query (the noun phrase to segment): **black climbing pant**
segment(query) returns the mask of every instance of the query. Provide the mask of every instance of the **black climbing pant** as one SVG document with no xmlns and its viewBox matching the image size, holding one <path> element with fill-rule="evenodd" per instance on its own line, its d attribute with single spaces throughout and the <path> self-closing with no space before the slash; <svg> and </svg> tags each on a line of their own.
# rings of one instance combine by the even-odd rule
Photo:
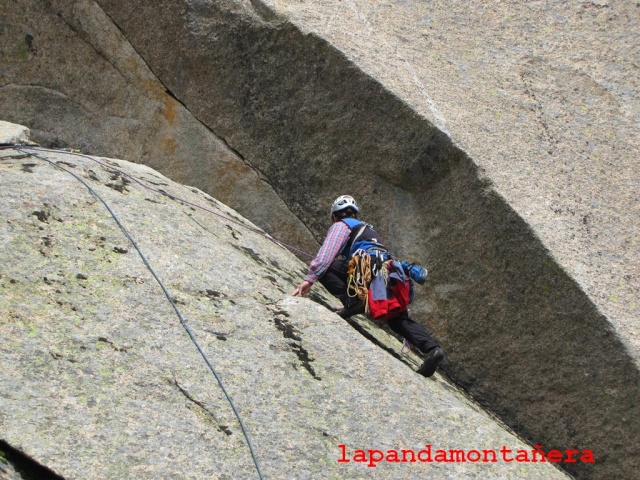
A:
<svg viewBox="0 0 640 480">
<path fill-rule="evenodd" d="M 426 331 L 423 326 L 410 318 L 407 311 L 392 319 L 387 320 L 387 324 L 393 332 L 406 339 L 409 343 L 423 352 L 427 352 L 435 347 L 439 346 L 434 340 Z M 347 276 L 349 260 L 343 256 L 338 256 L 320 279 L 319 282 L 333 295 L 339 299 L 346 308 L 351 307 L 356 303 L 361 301 L 356 297 L 354 298 L 347 296 Z"/>
<path fill-rule="evenodd" d="M 416 347 L 421 351 L 425 353 L 434 348 L 439 346 L 434 340 L 426 331 L 423 326 L 410 318 L 407 311 L 405 311 L 399 315 L 399 316 L 386 321 L 392 331 L 404 338 L 412 345 Z"/>
<path fill-rule="evenodd" d="M 359 301 L 357 297 L 351 298 L 347 295 L 347 276 L 349 260 L 343 256 L 337 256 L 334 260 L 323 276 L 318 280 L 329 292 L 340 300 L 344 307 L 352 306 L 354 302 Z"/>
</svg>

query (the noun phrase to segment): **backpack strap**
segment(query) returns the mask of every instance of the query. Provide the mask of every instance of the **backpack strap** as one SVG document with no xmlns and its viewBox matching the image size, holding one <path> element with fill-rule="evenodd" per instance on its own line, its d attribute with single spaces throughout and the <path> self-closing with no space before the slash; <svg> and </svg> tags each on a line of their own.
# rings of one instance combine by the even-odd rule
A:
<svg viewBox="0 0 640 480">
<path fill-rule="evenodd" d="M 351 247 L 356 244 L 356 243 L 363 235 L 368 226 L 368 225 L 363 223 L 357 230 L 352 230 L 352 232 L 356 231 L 354 236 L 353 234 L 348 243 L 349 248 L 351 251 Z"/>
<path fill-rule="evenodd" d="M 366 228 L 366 224 L 365 223 L 353 218 L 345 218 L 340 220 L 349 227 L 351 231 L 349 238 L 341 254 L 350 259 L 353 256 L 352 247 L 357 236 L 361 236 Z"/>
<path fill-rule="evenodd" d="M 369 253 L 378 252 L 386 253 L 387 251 L 383 244 L 379 240 L 379 236 L 373 227 L 369 224 L 365 223 L 353 218 L 346 218 L 341 220 L 352 230 L 348 241 L 341 254 L 350 259 L 358 250 L 363 249 Z"/>
</svg>

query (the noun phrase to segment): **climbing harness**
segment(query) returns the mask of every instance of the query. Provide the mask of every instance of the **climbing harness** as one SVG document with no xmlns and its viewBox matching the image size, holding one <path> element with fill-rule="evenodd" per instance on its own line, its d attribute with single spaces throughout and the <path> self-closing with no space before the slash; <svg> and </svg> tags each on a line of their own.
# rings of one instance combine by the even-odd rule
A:
<svg viewBox="0 0 640 480">
<path fill-rule="evenodd" d="M 73 152 L 50 150 L 32 147 L 26 147 L 13 144 L 12 149 L 38 158 L 67 173 L 83 184 L 94 197 L 102 203 L 123 233 L 131 243 L 147 268 L 161 288 L 168 301 L 174 310 L 186 332 L 209 368 L 226 398 L 238 422 L 251 454 L 258 476 L 262 480 L 263 476 L 247 431 L 231 397 L 227 391 L 220 376 L 200 346 L 194 334 L 181 313 L 170 294 L 132 236 L 111 208 L 101 196 L 80 176 L 45 157 L 29 151 L 36 150 L 70 154 L 90 159 L 110 169 L 127 176 L 143 186 L 147 187 L 132 176 L 104 164 L 89 156 Z M 158 190 L 158 192 L 170 197 L 176 199 L 165 192 Z M 190 202 L 183 201 L 189 205 Z M 5 149 L 5 145 L 0 148 Z"/>
</svg>

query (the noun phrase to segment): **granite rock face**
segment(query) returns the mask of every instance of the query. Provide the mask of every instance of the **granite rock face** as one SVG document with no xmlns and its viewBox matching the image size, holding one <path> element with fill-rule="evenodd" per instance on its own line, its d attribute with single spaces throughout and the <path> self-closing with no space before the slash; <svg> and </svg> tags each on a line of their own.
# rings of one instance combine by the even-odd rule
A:
<svg viewBox="0 0 640 480">
<path fill-rule="evenodd" d="M 38 142 L 55 140 L 51 132 L 65 132 L 67 143 L 112 156 L 111 144 L 129 148 L 125 156 L 158 168 L 178 180 L 201 187 L 289 243 L 297 244 L 306 227 L 319 240 L 327 226 L 327 204 L 340 193 L 356 194 L 367 219 L 376 225 L 398 255 L 431 267 L 428 297 L 415 305 L 414 312 L 448 350 L 447 372 L 516 430 L 532 441 L 556 448 L 592 448 L 599 460 L 595 466 L 566 465 L 574 475 L 590 478 L 623 478 L 638 469 L 635 447 L 640 441 L 638 270 L 639 167 L 638 40 L 640 9 L 632 2 L 471 2 L 245 1 L 218 0 L 30 2 L 12 1 L 2 47 L 12 61 L 3 66 L 0 99 L 3 111 L 31 128 Z M 210 167 L 198 168 L 200 154 L 175 157 L 164 145 L 148 111 L 168 112 L 143 93 L 131 64 L 140 65 L 166 100 L 173 99 L 187 118 L 186 132 L 194 122 L 203 127 L 210 142 L 221 142 L 236 155 L 223 169 L 251 176 L 240 188 L 225 188 L 224 177 L 211 186 Z M 254 211 L 245 206 L 247 185 L 268 183 L 278 201 L 260 193 Z M 125 56 L 112 51 L 105 32 L 115 32 Z M 124 116 L 137 122 L 112 129 Z M 100 90 L 110 85 L 122 86 L 105 95 Z M 119 82 L 103 80 L 109 71 Z M 218 165 L 214 152 L 206 165 Z"/>
<path fill-rule="evenodd" d="M 288 296 L 305 269 L 304 264 L 241 216 L 198 189 L 177 184 L 147 167 L 123 161 L 30 147 L 0 150 L 0 199 L 2 240 L 0 247 L 0 362 L 0 431 L 5 442 L 64 479 L 258 478 L 237 420 L 216 381 L 176 313 L 168 296 L 226 387 L 247 429 L 264 478 L 567 478 L 553 463 L 484 462 L 432 463 L 339 463 L 342 444 L 349 459 L 357 449 L 422 449 L 429 443 L 435 448 L 463 450 L 493 449 L 532 450 L 438 375 L 426 380 L 406 365 L 369 342 L 325 306 L 330 301 L 319 288 L 313 301 Z M 2 467 L 0 475 L 20 479 L 10 467 Z"/>
<path fill-rule="evenodd" d="M 595 448 L 601 460 L 594 472 L 570 465 L 573 474 L 606 478 L 626 475 L 637 468 L 634 449 L 640 438 L 637 301 L 638 282 L 636 236 L 638 200 L 632 185 L 638 173 L 634 101 L 624 95 L 630 106 L 622 110 L 606 100 L 624 89 L 626 76 L 608 93 L 562 66 L 543 62 L 537 50 L 526 56 L 519 84 L 509 74 L 496 85 L 490 83 L 503 63 L 486 70 L 479 85 L 448 90 L 449 84 L 460 84 L 456 76 L 443 76 L 451 60 L 424 59 L 401 38 L 401 27 L 415 17 L 408 7 L 404 15 L 385 14 L 377 4 L 369 3 L 379 22 L 372 24 L 357 2 L 272 2 L 273 10 L 264 2 L 166 2 L 159 13 L 149 2 L 106 0 L 99 2 L 175 95 L 255 165 L 305 223 L 321 236 L 328 203 L 338 194 L 352 191 L 363 203 L 365 215 L 381 229 L 399 255 L 428 263 L 433 273 L 429 299 L 418 308 L 418 315 L 449 350 L 449 373 L 519 431 L 545 445 Z M 506 11 L 459 14 L 460 22 L 469 22 L 469 36 L 476 35 L 475 19 L 537 13 L 511 4 Z M 388 77 L 423 86 L 420 92 L 431 109 L 419 108 Z M 446 33 L 459 30 L 441 20 L 441 29 L 425 37 L 434 41 L 441 36 L 440 51 L 450 48 Z M 592 148 L 596 157 L 607 153 L 605 164 L 593 170 L 593 162 L 570 152 Z M 610 20 L 620 33 L 637 12 L 622 6 L 617 20 Z M 600 15 L 591 8 L 578 25 L 565 27 L 577 37 L 588 30 L 590 15 Z M 399 50 L 404 70 L 386 60 L 387 37 L 392 40 L 390 50 Z M 423 72 L 447 80 L 431 97 Z M 571 12 L 540 11 L 537 22 L 549 24 L 546 16 L 560 20 Z M 633 46 L 621 53 L 632 73 Z M 359 57 L 354 52 L 355 37 L 368 47 Z M 595 122 L 599 141 L 583 130 Z M 443 106 L 435 93 L 440 91 L 452 92 Z M 478 115 L 476 123 L 464 122 L 467 110 Z M 150 17 L 157 31 L 169 34 L 149 34 Z M 611 146 L 608 136 L 612 129 L 619 142 Z M 499 102 L 481 102 L 477 98 L 493 98 L 496 91 Z M 398 23 L 386 30 L 388 16 Z M 495 30 L 487 25 L 487 42 Z M 462 40 L 455 53 L 468 48 Z M 210 75 L 228 69 L 232 75 Z M 592 101 L 590 113 L 580 108 Z M 620 166 L 606 170 L 606 161 Z M 569 91 L 553 92 L 556 84 Z M 597 57 L 599 68 L 608 59 Z M 418 9 L 421 2 L 404 3 Z M 590 35 L 580 47 L 590 46 Z"/>
<path fill-rule="evenodd" d="M 289 210 L 263 176 L 173 96 L 170 91 L 152 72 L 128 41 L 96 2 L 89 0 L 70 1 L 0 0 L 3 13 L 0 74 L 0 109 L 3 119 L 30 126 L 32 140 L 44 146 L 77 148 L 87 153 L 126 158 L 149 165 L 179 182 L 201 188 L 254 219 L 268 232 L 285 232 L 291 243 L 308 250 L 315 248 L 316 242 L 308 230 Z"/>
</svg>

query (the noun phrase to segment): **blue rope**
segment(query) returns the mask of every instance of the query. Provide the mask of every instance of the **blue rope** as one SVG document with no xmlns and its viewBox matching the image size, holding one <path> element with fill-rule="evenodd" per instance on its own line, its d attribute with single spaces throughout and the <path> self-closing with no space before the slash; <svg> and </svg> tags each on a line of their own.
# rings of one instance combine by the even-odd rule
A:
<svg viewBox="0 0 640 480">
<path fill-rule="evenodd" d="M 245 224 L 207 208 L 179 197 L 174 196 L 163 190 L 151 187 L 132 175 L 111 165 L 106 164 L 91 156 L 77 152 L 62 150 L 55 150 L 32 146 L 19 146 L 23 149 L 69 155 L 84 158 L 94 162 L 103 167 L 116 172 L 132 180 L 141 186 L 146 189 L 165 196 L 171 199 L 179 201 L 187 205 L 200 209 L 257 234 L 270 240 L 278 245 L 308 258 L 314 259 L 315 255 L 311 254 L 286 243 L 269 235 L 260 229 L 251 227 Z M 9 146 L 0 148 L 15 148 L 14 144 Z"/>
<path fill-rule="evenodd" d="M 34 156 L 69 174 L 84 185 L 94 197 L 98 199 L 105 207 L 121 230 L 134 247 L 147 268 L 160 286 L 166 297 L 176 313 L 181 323 L 202 357 L 213 374 L 232 409 L 238 421 L 248 446 L 259 477 L 262 480 L 263 476 L 261 471 L 251 442 L 242 420 L 238 412 L 219 375 L 207 357 L 197 341 L 192 331 L 176 305 L 168 291 L 150 264 L 133 238 L 107 203 L 85 180 L 71 171 L 66 169 L 58 164 L 40 155 L 24 150 L 18 146 L 14 146 L 15 150 Z"/>
</svg>

